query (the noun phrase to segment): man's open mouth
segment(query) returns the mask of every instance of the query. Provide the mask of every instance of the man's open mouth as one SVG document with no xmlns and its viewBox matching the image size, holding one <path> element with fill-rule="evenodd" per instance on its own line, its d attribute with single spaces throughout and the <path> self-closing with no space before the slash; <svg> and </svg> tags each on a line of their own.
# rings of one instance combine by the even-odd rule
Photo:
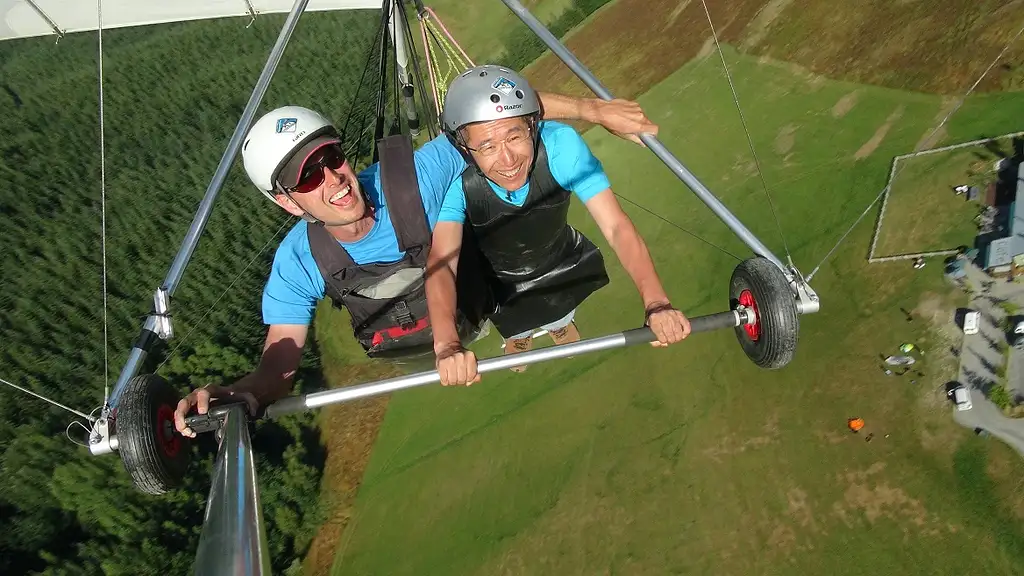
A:
<svg viewBox="0 0 1024 576">
<path fill-rule="evenodd" d="M 341 190 L 330 197 L 329 203 L 335 206 L 342 207 L 348 207 L 354 202 L 355 198 L 351 193 L 351 185 L 348 185 Z"/>
<path fill-rule="evenodd" d="M 508 171 L 496 170 L 496 173 L 505 178 L 509 179 L 514 178 L 520 173 L 522 169 L 522 165 L 521 165 L 512 171 Z"/>
</svg>

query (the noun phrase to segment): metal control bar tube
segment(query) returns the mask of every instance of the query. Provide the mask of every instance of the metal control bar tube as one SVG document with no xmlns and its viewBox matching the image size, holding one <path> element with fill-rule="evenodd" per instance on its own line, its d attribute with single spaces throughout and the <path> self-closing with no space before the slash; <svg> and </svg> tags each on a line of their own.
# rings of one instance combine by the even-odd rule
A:
<svg viewBox="0 0 1024 576">
<path fill-rule="evenodd" d="M 660 159 L 746 244 L 757 254 L 768 259 L 778 266 L 789 279 L 792 275 L 791 271 L 748 229 L 663 145 L 652 135 L 642 134 L 638 137 Z M 599 97 L 611 101 L 614 97 L 578 59 L 573 53 L 569 50 L 517 0 L 500 0 L 521 20 Z"/>
<path fill-rule="evenodd" d="M 222 187 L 247 131 L 251 125 L 257 109 L 269 85 L 301 14 L 310 0 L 296 0 L 285 22 L 260 76 L 229 141 L 189 229 L 169 270 L 161 287 L 168 297 L 173 294 L 190 260 L 212 211 L 214 202 Z M 131 379 L 137 375 L 155 336 L 153 331 L 156 325 L 156 318 L 151 314 L 144 324 L 140 337 L 136 342 L 119 376 L 107 404 L 108 411 L 116 407 L 124 388 Z"/>
<path fill-rule="evenodd" d="M 329 405 L 439 382 L 439 373 L 435 370 L 370 383 L 282 399 L 266 408 L 265 417 L 270 418 L 319 408 Z M 481 374 L 527 364 L 531 364 L 593 352 L 656 341 L 656 337 L 650 328 L 644 327 L 620 333 L 532 351 L 507 355 L 478 362 L 477 370 Z M 691 326 L 691 334 L 733 327 L 754 322 L 753 312 L 748 310 L 733 310 L 689 319 Z"/>
<path fill-rule="evenodd" d="M 251 575 L 256 576 L 272 574 L 265 525 L 262 515 L 253 454 L 244 405 L 235 405 L 224 416 L 220 442 L 194 567 L 196 576 Z"/>
</svg>

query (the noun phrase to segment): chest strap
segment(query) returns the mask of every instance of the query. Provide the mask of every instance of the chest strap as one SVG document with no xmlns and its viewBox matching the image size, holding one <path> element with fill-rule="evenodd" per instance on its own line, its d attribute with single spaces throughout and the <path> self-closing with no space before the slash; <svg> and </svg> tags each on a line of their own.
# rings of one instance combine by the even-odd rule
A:
<svg viewBox="0 0 1024 576">
<path fill-rule="evenodd" d="M 379 142 L 381 186 L 388 214 L 396 234 L 399 250 L 406 253 L 414 266 L 425 267 L 431 238 L 428 222 L 419 190 L 411 141 L 408 136 L 400 134 L 383 138 Z M 339 303 L 347 294 L 346 287 L 361 268 L 345 249 L 321 223 L 308 225 L 307 232 L 311 252 L 324 280 L 327 295 Z M 366 267 L 375 267 L 373 262 Z"/>
</svg>

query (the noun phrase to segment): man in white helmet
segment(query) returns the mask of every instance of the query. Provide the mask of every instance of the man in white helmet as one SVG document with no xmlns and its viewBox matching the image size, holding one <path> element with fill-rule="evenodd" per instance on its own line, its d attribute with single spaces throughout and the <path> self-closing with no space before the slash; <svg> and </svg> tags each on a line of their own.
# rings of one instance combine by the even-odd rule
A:
<svg viewBox="0 0 1024 576">
<path fill-rule="evenodd" d="M 657 336 L 656 346 L 667 346 L 688 336 L 690 324 L 682 313 L 671 306 L 643 240 L 617 202 L 604 171 L 579 134 L 568 125 L 541 120 L 539 99 L 524 77 L 509 69 L 489 64 L 472 68 L 455 79 L 447 92 L 442 118 L 444 132 L 467 159 L 467 168 L 445 196 L 431 248 L 427 292 L 437 365 L 443 385 L 468 384 L 478 380 L 475 355 L 456 337 L 454 314 L 460 270 L 440 263 L 459 259 L 466 227 L 479 244 L 499 308 L 488 317 L 504 338 L 506 354 L 529 350 L 534 330 L 546 329 L 558 345 L 580 339 L 573 320 L 577 305 L 609 282 L 598 247 L 567 223 L 568 206 L 573 195 L 583 202 L 636 285 L 645 310 L 645 322 Z"/>
<path fill-rule="evenodd" d="M 443 135 L 413 152 L 406 138 L 389 138 L 382 141 L 379 162 L 356 174 L 343 151 L 338 132 L 327 118 L 307 108 L 288 106 L 269 112 L 253 124 L 241 147 L 246 174 L 262 193 L 284 209 L 301 218 L 278 247 L 263 297 L 263 318 L 269 330 L 258 369 L 229 387 L 211 386 L 193 391 L 180 402 L 175 414 L 176 428 L 186 436 L 195 437 L 183 420 L 193 407 L 206 414 L 212 397 L 242 394 L 254 412 L 289 394 L 318 300 L 327 296 L 351 313 L 354 334 L 371 358 L 421 358 L 433 365 L 433 339 L 427 311 L 423 279 L 429 246 L 445 192 L 467 166 L 464 158 Z M 606 101 L 542 94 L 545 117 L 577 119 L 598 123 L 617 135 L 638 142 L 637 133 L 658 131 L 634 101 Z M 481 275 L 465 273 L 454 315 L 456 339 L 470 340 L 477 335 L 483 314 L 494 309 L 485 286 L 475 283 Z M 453 267 L 472 270 L 469 255 Z"/>
</svg>

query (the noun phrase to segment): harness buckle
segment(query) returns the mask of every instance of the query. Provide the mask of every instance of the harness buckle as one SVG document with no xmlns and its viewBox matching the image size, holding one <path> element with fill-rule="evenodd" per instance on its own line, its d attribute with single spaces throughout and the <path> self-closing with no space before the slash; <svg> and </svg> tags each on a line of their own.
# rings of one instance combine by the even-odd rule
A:
<svg viewBox="0 0 1024 576">
<path fill-rule="evenodd" d="M 416 322 L 411 313 L 407 305 L 404 301 L 398 301 L 392 308 L 392 310 L 389 315 L 393 321 L 404 329 L 407 330 L 417 323 Z"/>
</svg>

